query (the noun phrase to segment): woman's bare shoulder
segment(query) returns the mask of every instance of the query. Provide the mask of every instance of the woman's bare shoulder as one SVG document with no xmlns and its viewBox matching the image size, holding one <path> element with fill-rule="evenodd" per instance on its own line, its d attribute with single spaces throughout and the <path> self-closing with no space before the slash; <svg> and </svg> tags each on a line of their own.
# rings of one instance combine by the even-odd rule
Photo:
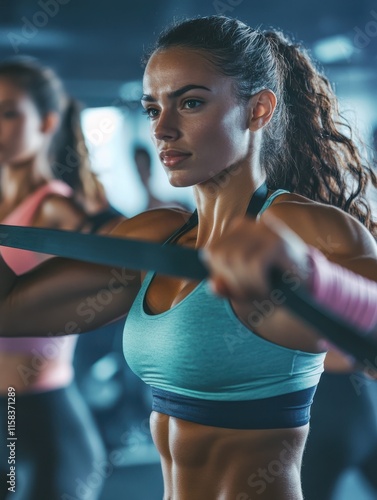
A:
<svg viewBox="0 0 377 500">
<path fill-rule="evenodd" d="M 61 195 L 57 193 L 50 193 L 43 201 L 40 205 L 34 217 L 34 225 L 44 227 L 68 230 L 75 230 L 82 225 L 86 217 L 85 213 L 72 198 Z"/>
<path fill-rule="evenodd" d="M 331 259 L 332 254 L 346 258 L 352 255 L 364 255 L 377 256 L 376 243 L 371 234 L 359 220 L 337 207 L 317 202 L 296 194 L 285 194 L 276 198 L 266 212 L 280 219 L 307 243 L 318 248 Z"/>
<path fill-rule="evenodd" d="M 158 208 L 141 213 L 131 218 L 124 220 L 109 232 L 108 234 L 115 237 L 119 237 L 132 238 L 156 242 L 160 242 L 164 241 L 176 230 L 184 224 L 189 218 L 191 213 L 184 210 L 172 208 Z"/>
</svg>

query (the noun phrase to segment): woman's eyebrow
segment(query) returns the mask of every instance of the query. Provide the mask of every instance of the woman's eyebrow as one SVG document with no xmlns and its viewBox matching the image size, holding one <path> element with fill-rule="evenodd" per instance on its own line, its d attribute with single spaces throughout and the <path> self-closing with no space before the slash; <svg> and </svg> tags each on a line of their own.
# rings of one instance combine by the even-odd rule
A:
<svg viewBox="0 0 377 500">
<path fill-rule="evenodd" d="M 189 84 L 169 93 L 168 96 L 170 98 L 174 98 L 179 97 L 188 91 L 194 89 L 203 89 L 211 92 L 211 90 L 205 86 L 192 84 Z M 156 102 L 156 99 L 152 96 L 148 94 L 143 94 L 141 98 L 142 101 L 152 102 Z"/>
</svg>

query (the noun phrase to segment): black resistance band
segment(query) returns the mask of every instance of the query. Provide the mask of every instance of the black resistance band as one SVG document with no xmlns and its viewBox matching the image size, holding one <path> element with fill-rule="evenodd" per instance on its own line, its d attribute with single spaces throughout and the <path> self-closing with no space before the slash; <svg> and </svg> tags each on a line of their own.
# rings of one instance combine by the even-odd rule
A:
<svg viewBox="0 0 377 500">
<path fill-rule="evenodd" d="M 58 230 L 2 225 L 0 223 L 0 245 L 33 251 L 105 265 L 140 270 L 151 270 L 162 274 L 196 280 L 206 279 L 209 273 L 202 261 L 197 250 L 171 244 L 162 245 L 143 241 Z M 271 276 L 273 287 L 282 290 L 286 298 L 284 305 L 296 315 L 311 325 L 338 347 L 348 352 L 362 364 L 377 366 L 377 342 L 344 322 L 343 320 L 315 302 L 303 287 L 293 291 L 281 280 L 281 272 L 275 271 Z M 247 214 L 256 217 L 267 198 L 267 187 L 264 183 L 254 194 L 247 209 Z M 197 215 L 195 211 L 187 223 L 169 239 L 168 243 L 174 240 L 189 227 L 194 227 L 197 223 Z"/>
</svg>

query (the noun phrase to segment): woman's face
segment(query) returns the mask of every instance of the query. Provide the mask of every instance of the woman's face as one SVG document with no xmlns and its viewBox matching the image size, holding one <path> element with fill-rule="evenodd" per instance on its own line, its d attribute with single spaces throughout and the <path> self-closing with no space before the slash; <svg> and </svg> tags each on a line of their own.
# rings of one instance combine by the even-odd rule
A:
<svg viewBox="0 0 377 500">
<path fill-rule="evenodd" d="M 34 157 L 42 146 L 44 138 L 42 130 L 42 120 L 34 103 L 28 95 L 13 84 L 11 80 L 6 78 L 0 77 L 0 165 L 17 165 L 28 161 Z"/>
<path fill-rule="evenodd" d="M 250 132 L 248 128 L 248 106 L 238 100 L 235 94 L 235 84 L 233 78 L 221 75 L 212 63 L 206 58 L 202 52 L 184 48 L 176 47 L 154 53 L 148 63 L 144 74 L 142 103 L 150 120 L 152 137 L 171 184 L 175 186 L 188 186 L 202 183 L 207 181 L 224 170 L 250 160 Z"/>
</svg>

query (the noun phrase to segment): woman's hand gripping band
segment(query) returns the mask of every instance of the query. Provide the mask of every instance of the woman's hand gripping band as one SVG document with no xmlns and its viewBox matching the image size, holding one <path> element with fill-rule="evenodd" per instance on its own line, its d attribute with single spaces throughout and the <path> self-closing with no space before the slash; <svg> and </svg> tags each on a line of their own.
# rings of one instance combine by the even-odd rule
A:
<svg viewBox="0 0 377 500">
<path fill-rule="evenodd" d="M 354 326 L 365 331 L 376 329 L 377 323 L 377 283 L 328 260 L 319 250 L 307 244 L 285 225 L 270 215 L 267 222 L 259 223 L 249 219 L 238 219 L 221 241 L 203 250 L 202 255 L 212 274 L 211 284 L 215 293 L 238 301 L 266 297 L 271 286 L 269 278 L 273 268 L 283 269 L 283 279 L 293 274 L 300 284 L 310 291 L 316 301 L 348 321 Z"/>
</svg>

